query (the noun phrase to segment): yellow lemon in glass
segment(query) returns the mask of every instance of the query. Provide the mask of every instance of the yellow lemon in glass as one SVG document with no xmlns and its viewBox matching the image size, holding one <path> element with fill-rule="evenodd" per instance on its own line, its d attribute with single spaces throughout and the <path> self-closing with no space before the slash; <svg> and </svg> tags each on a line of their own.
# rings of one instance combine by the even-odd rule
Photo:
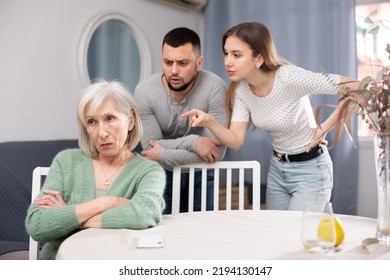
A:
<svg viewBox="0 0 390 280">
<path fill-rule="evenodd" d="M 321 220 L 318 227 L 317 234 L 319 239 L 326 241 L 331 241 L 334 239 L 333 236 L 332 225 L 331 220 L 331 216 L 326 216 L 321 219 Z M 344 239 L 345 233 L 344 228 L 341 221 L 337 216 L 333 216 L 336 238 L 335 247 L 339 246 L 343 241 Z"/>
</svg>

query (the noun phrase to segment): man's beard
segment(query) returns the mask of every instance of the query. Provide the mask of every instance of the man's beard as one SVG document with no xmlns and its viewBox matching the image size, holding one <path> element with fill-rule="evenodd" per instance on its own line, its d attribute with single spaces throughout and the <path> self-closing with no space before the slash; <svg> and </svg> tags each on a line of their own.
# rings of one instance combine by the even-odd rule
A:
<svg viewBox="0 0 390 280">
<path fill-rule="evenodd" d="M 195 81 L 197 74 L 195 73 L 191 80 L 187 83 L 183 84 L 182 86 L 178 88 L 174 88 L 171 83 L 170 83 L 168 78 L 166 78 L 167 84 L 170 90 L 177 92 L 181 92 L 185 90 Z"/>
</svg>

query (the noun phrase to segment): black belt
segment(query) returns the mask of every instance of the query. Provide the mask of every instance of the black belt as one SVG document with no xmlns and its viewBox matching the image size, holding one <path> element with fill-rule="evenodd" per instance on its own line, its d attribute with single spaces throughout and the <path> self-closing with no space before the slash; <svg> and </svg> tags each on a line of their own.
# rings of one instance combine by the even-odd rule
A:
<svg viewBox="0 0 390 280">
<path fill-rule="evenodd" d="M 316 158 L 324 152 L 321 146 L 319 145 L 317 145 L 308 152 L 305 152 L 297 154 L 288 155 L 279 153 L 274 150 L 273 151 L 274 155 L 278 161 L 284 161 L 293 162 L 300 161 L 304 161 Z"/>
</svg>

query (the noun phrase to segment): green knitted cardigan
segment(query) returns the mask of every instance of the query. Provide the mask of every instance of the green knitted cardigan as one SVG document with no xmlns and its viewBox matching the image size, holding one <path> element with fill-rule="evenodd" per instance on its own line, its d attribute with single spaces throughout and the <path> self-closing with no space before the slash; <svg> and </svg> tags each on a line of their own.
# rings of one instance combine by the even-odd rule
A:
<svg viewBox="0 0 390 280">
<path fill-rule="evenodd" d="M 54 259 L 61 243 L 67 237 L 82 229 L 75 214 L 75 205 L 95 199 L 95 182 L 93 160 L 79 149 L 69 149 L 59 153 L 54 159 L 49 172 L 39 196 L 43 195 L 42 189 L 59 190 L 67 206 L 45 209 L 41 209 L 33 204 L 29 207 L 25 223 L 27 231 L 34 240 L 45 243 L 42 254 L 42 259 Z M 159 164 L 138 154 L 130 161 L 118 176 L 106 193 L 107 196 L 124 197 L 131 200 L 129 204 L 110 209 L 102 213 L 102 228 L 111 228 L 142 229 L 155 226 L 161 222 L 164 206 L 163 193 L 165 185 L 165 172 Z"/>
</svg>

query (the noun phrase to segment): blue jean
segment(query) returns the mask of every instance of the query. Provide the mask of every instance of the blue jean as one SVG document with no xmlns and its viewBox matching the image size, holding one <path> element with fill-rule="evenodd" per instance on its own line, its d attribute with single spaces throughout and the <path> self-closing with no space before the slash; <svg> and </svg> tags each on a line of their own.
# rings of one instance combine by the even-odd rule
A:
<svg viewBox="0 0 390 280">
<path fill-rule="evenodd" d="M 180 212 L 188 212 L 189 183 L 189 173 L 182 173 L 181 176 L 180 206 Z M 173 172 L 165 169 L 166 175 L 166 185 L 164 193 L 164 198 L 166 205 L 163 214 L 171 214 L 172 210 L 172 182 Z M 206 199 L 206 210 L 212 210 L 214 201 L 214 194 L 213 190 L 214 186 L 214 178 L 213 173 L 210 169 L 207 173 L 207 185 L 206 192 L 207 190 Z M 201 171 L 196 171 L 194 178 L 194 211 L 201 211 Z"/>
<path fill-rule="evenodd" d="M 271 160 L 267 181 L 266 204 L 267 209 L 272 210 L 295 210 L 299 211 L 303 210 L 305 201 L 317 199 L 323 199 L 329 202 L 333 186 L 333 164 L 326 146 L 321 145 L 325 153 L 313 159 L 300 162 L 291 162 L 279 161 L 273 156 Z"/>
</svg>

